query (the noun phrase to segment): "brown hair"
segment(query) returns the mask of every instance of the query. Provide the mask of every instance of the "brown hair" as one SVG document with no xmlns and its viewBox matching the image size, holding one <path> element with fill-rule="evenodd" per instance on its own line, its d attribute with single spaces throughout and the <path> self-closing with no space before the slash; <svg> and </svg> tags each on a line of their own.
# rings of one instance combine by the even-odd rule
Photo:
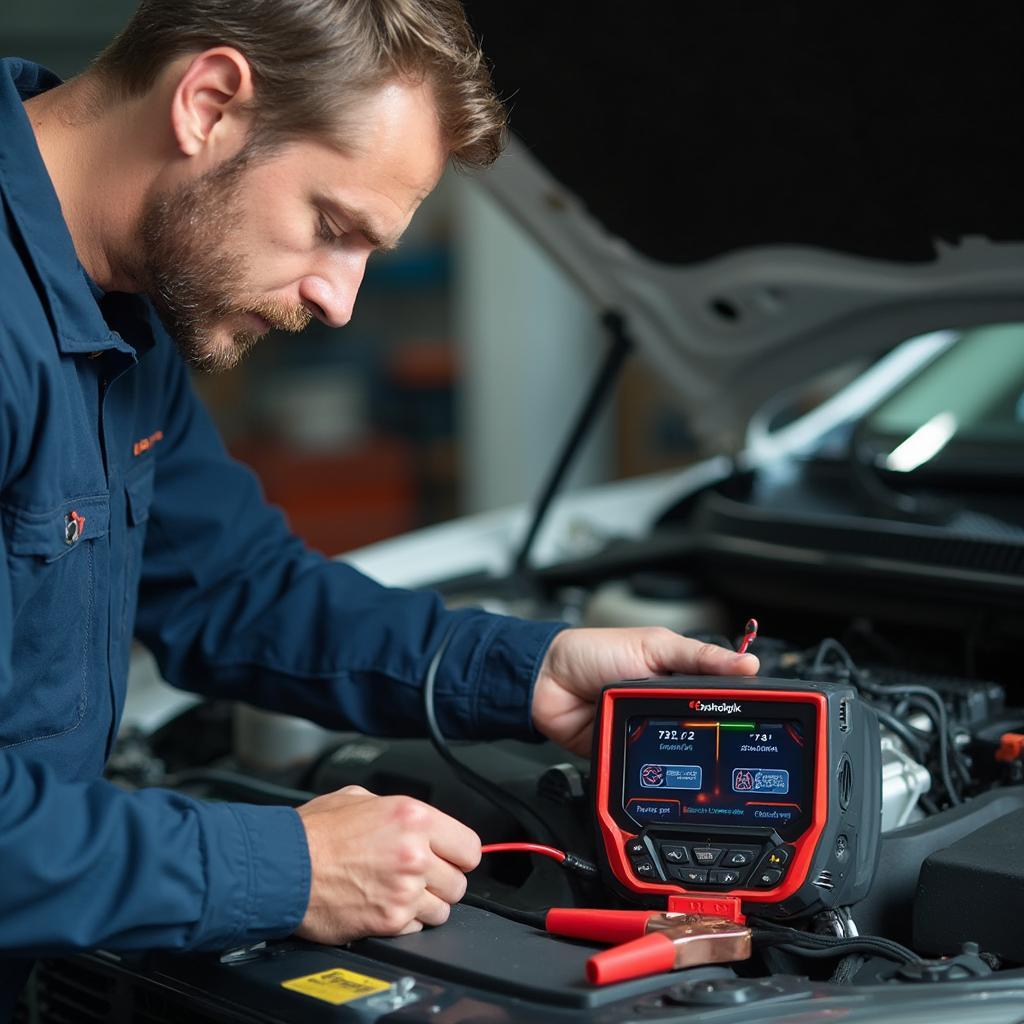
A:
<svg viewBox="0 0 1024 1024">
<path fill-rule="evenodd" d="M 428 82 L 433 92 L 441 131 L 453 162 L 464 168 L 483 168 L 496 160 L 505 142 L 506 118 L 459 0 L 143 0 L 129 24 L 95 60 L 93 70 L 122 96 L 136 96 L 147 91 L 170 60 L 217 45 L 232 46 L 245 56 L 252 70 L 255 97 L 252 141 L 257 147 L 302 135 L 330 137 L 342 143 L 357 130 L 359 101 L 392 79 Z"/>
</svg>

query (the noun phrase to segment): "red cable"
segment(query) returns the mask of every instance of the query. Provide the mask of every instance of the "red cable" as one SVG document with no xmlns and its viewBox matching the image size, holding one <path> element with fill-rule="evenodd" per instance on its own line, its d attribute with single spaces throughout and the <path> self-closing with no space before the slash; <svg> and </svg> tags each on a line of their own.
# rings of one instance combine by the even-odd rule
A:
<svg viewBox="0 0 1024 1024">
<path fill-rule="evenodd" d="M 485 854 L 499 852 L 523 852 L 539 854 L 550 857 L 562 864 L 566 859 L 566 854 L 562 851 L 550 846 L 526 842 L 522 843 L 501 843 L 482 845 L 481 852 Z"/>
<path fill-rule="evenodd" d="M 756 638 L 758 634 L 758 621 L 754 618 L 750 618 L 745 627 L 743 640 L 738 650 L 739 655 L 746 653 L 750 645 Z"/>
</svg>

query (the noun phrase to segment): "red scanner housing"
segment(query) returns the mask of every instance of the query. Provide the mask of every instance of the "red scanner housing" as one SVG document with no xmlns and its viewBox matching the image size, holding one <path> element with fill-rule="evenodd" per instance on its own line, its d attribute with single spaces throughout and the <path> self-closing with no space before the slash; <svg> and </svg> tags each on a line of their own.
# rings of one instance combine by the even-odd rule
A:
<svg viewBox="0 0 1024 1024">
<path fill-rule="evenodd" d="M 787 680 L 680 677 L 615 684 L 604 689 L 599 703 L 593 769 L 597 839 L 607 882 L 622 895 L 645 906 L 680 906 L 687 897 L 703 907 L 740 904 L 766 916 L 793 917 L 827 907 L 851 904 L 867 893 L 877 863 L 881 808 L 881 778 L 877 720 L 851 687 Z"/>
</svg>

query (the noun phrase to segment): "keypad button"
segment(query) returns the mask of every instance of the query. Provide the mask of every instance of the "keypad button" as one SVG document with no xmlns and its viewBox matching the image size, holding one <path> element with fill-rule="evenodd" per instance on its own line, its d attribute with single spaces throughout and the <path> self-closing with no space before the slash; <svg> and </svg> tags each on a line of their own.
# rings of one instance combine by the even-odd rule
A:
<svg viewBox="0 0 1024 1024">
<path fill-rule="evenodd" d="M 645 878 L 657 878 L 657 872 L 653 861 L 648 858 L 634 860 L 632 866 L 635 873 L 638 877 Z"/>
<path fill-rule="evenodd" d="M 739 867 L 746 866 L 752 863 L 756 854 L 751 850 L 729 850 L 726 854 L 722 862 L 724 866 Z"/>
<path fill-rule="evenodd" d="M 710 870 L 708 877 L 708 881 L 712 884 L 733 886 L 739 883 L 741 875 L 740 871 L 733 869 L 723 869 Z"/>
<path fill-rule="evenodd" d="M 721 848 L 699 847 L 692 847 L 692 854 L 693 860 L 698 864 L 704 866 L 708 866 L 716 864 L 722 852 Z"/>
<path fill-rule="evenodd" d="M 660 847 L 661 857 L 666 864 L 674 864 L 681 865 L 688 864 L 690 860 L 688 853 L 685 847 L 676 845 L 664 844 Z"/>
<path fill-rule="evenodd" d="M 632 858 L 639 857 L 648 857 L 649 853 L 648 849 L 644 841 L 639 838 L 635 838 L 628 841 L 625 845 L 625 849 L 628 856 Z"/>
<path fill-rule="evenodd" d="M 668 870 L 669 875 L 674 879 L 687 884 L 706 884 L 708 880 L 708 873 L 707 869 L 690 867 L 670 866 Z"/>
<path fill-rule="evenodd" d="M 756 872 L 754 880 L 757 885 L 763 887 L 771 887 L 778 883 L 782 877 L 782 873 L 780 870 L 768 868 L 761 868 Z"/>
<path fill-rule="evenodd" d="M 791 853 L 791 848 L 783 846 L 770 851 L 764 858 L 763 863 L 765 866 L 777 869 L 782 869 L 788 864 Z"/>
</svg>

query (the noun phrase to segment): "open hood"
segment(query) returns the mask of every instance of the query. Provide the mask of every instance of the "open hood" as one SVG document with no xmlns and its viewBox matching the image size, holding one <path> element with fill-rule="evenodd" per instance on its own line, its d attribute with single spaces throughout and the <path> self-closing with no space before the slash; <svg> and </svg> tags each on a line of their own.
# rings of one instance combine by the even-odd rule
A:
<svg viewBox="0 0 1024 1024">
<path fill-rule="evenodd" d="M 600 310 L 618 310 L 655 366 L 679 388 L 694 426 L 707 434 L 746 417 L 770 395 L 854 356 L 878 354 L 907 337 L 935 329 L 1024 319 L 1024 65 L 1020 58 L 1024 8 L 1008 3 L 945 7 L 926 2 L 872 6 L 790 2 L 690 4 L 660 2 L 568 4 L 521 0 L 514 4 L 472 0 L 466 5 L 511 111 L 514 136 L 506 154 L 480 179 L 576 280 Z"/>
</svg>

